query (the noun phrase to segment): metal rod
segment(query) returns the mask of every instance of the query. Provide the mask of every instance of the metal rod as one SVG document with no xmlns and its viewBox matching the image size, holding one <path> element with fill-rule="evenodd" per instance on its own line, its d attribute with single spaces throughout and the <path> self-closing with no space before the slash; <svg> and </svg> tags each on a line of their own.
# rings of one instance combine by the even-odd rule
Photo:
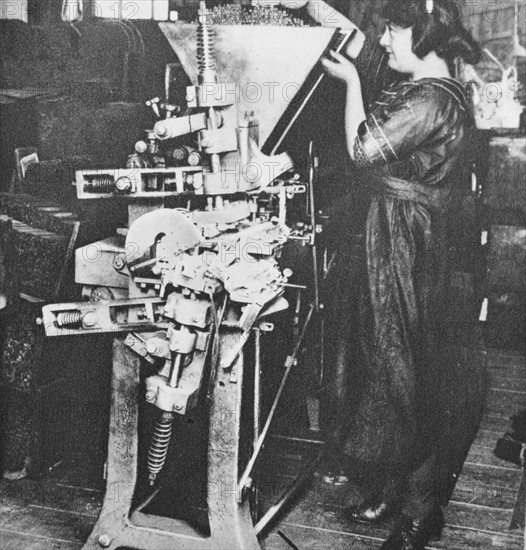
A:
<svg viewBox="0 0 526 550">
<path fill-rule="evenodd" d="M 287 210 L 286 187 L 280 187 L 279 198 L 279 217 L 278 217 L 280 225 L 285 225 L 286 223 Z"/>
<path fill-rule="evenodd" d="M 289 283 L 276 283 L 276 286 L 282 287 L 293 288 L 293 289 L 306 290 L 307 288 L 307 286 L 306 285 L 302 285 Z"/>
<path fill-rule="evenodd" d="M 132 266 L 130 266 L 130 270 L 132 271 L 136 271 L 137 269 L 145 267 L 155 263 L 159 260 L 155 257 Z"/>
<path fill-rule="evenodd" d="M 300 349 L 302 342 L 315 309 L 314 303 L 310 308 L 304 323 L 303 329 L 291 355 L 288 356 L 285 365 L 286 369 L 265 424 L 259 437 L 253 453 L 239 482 L 238 489 L 238 501 L 242 502 L 242 492 L 247 483 L 253 468 L 261 450 L 275 413 L 290 372 L 296 361 L 296 357 Z"/>
<path fill-rule="evenodd" d="M 296 299 L 296 303 L 294 312 L 293 325 L 293 336 L 295 341 L 299 336 L 299 319 L 301 307 L 302 289 L 297 287 Z"/>
<path fill-rule="evenodd" d="M 314 445 L 324 445 L 325 443 L 323 440 L 311 439 L 299 437 L 288 436 L 276 434 L 272 435 L 273 440 L 274 439 L 283 440 L 287 441 L 294 442 L 306 443 Z"/>
<path fill-rule="evenodd" d="M 213 107 L 210 107 L 208 113 L 208 121 L 207 125 L 209 130 L 214 131 L 218 128 L 217 122 L 217 118 L 215 110 Z M 210 156 L 211 169 L 213 174 L 219 173 L 221 171 L 220 158 L 219 153 L 212 153 Z"/>
<path fill-rule="evenodd" d="M 316 178 L 317 160 L 313 152 L 313 141 L 310 141 L 309 146 L 309 203 L 310 211 L 311 237 L 313 269 L 314 302 L 317 313 L 320 307 L 320 298 L 319 277 L 317 251 L 316 240 L 316 214 L 314 190 L 314 183 Z"/>
<path fill-rule="evenodd" d="M 324 371 L 325 363 L 325 319 L 322 314 L 320 317 L 320 328 L 319 332 L 320 344 L 320 350 L 319 369 L 318 376 L 320 389 L 323 385 L 323 380 L 325 375 Z"/>
<path fill-rule="evenodd" d="M 176 353 L 174 359 L 172 370 L 168 384 L 170 387 L 175 388 L 178 386 L 179 377 L 181 368 L 181 364 L 183 355 L 180 353 Z"/>
<path fill-rule="evenodd" d="M 151 494 L 134 509 L 133 512 L 139 512 L 143 509 L 157 496 L 161 489 L 161 487 L 157 487 Z"/>
<path fill-rule="evenodd" d="M 325 281 L 333 268 L 335 264 L 337 256 L 337 252 L 335 250 L 331 256 L 331 257 L 326 267 L 324 275 L 324 279 Z"/>
<path fill-rule="evenodd" d="M 255 328 L 254 331 L 255 362 L 254 395 L 254 446 L 256 445 L 259 437 L 260 427 L 261 405 L 261 333 L 259 328 Z"/>
<path fill-rule="evenodd" d="M 313 280 L 314 292 L 314 304 L 317 313 L 320 308 L 320 303 L 319 280 L 318 268 L 317 251 L 317 246 L 313 244 L 312 248 L 313 274 L 314 282 Z"/>
<path fill-rule="evenodd" d="M 300 550 L 283 532 L 278 530 L 277 533 L 293 550 Z"/>
<path fill-rule="evenodd" d="M 307 481 L 311 478 L 318 465 L 322 455 L 320 453 L 317 458 L 304 469 L 295 480 L 285 491 L 276 503 L 270 507 L 266 514 L 261 518 L 255 526 L 256 535 L 259 535 L 278 513 L 283 507 L 295 494 L 303 485 Z"/>
<path fill-rule="evenodd" d="M 313 229 L 315 228 L 315 223 L 316 221 L 315 216 L 314 193 L 315 166 L 315 160 L 313 152 L 313 142 L 312 139 L 309 143 L 308 153 L 309 163 L 309 175 L 308 179 L 309 191 L 308 197 L 309 201 L 309 209 L 308 213 Z"/>
</svg>

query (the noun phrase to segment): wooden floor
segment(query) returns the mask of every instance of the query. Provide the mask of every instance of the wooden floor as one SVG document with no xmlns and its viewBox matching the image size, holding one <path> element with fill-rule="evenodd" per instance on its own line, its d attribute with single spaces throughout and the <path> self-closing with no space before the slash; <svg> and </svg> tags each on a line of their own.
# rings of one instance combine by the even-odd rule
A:
<svg viewBox="0 0 526 550">
<path fill-rule="evenodd" d="M 522 528 L 509 529 L 518 495 L 522 472 L 519 467 L 497 458 L 493 453 L 496 441 L 510 426 L 509 416 L 526 406 L 526 362 L 523 354 L 488 349 L 487 356 L 490 386 L 486 412 L 476 439 L 471 448 L 453 496 L 446 510 L 446 525 L 440 541 L 431 543 L 427 548 L 445 550 L 488 550 L 494 548 L 505 550 L 517 550 L 525 548 Z M 278 532 L 285 536 L 301 550 L 334 550 L 338 549 L 367 550 L 379 547 L 388 534 L 392 526 L 389 522 L 381 526 L 373 527 L 348 522 L 343 516 L 343 506 L 347 488 L 328 486 L 321 479 L 316 478 L 303 497 L 283 518 L 266 541 L 266 550 L 290 550 L 291 546 L 285 542 Z"/>
<path fill-rule="evenodd" d="M 490 390 L 486 413 L 477 437 L 471 449 L 451 502 L 446 511 L 446 525 L 441 540 L 428 547 L 445 550 L 518 550 L 524 548 L 522 529 L 509 530 L 522 473 L 520 468 L 495 457 L 492 451 L 498 438 L 510 428 L 509 416 L 526 406 L 526 363 L 523 353 L 487 350 L 487 359 L 490 375 Z M 66 550 L 80 548 L 91 530 L 101 505 L 104 490 L 101 472 L 89 467 L 86 456 L 80 455 L 70 461 L 66 468 L 61 463 L 42 480 L 1 481 L 0 550 Z M 294 547 L 284 540 L 288 538 L 299 550 L 367 550 L 379 547 L 389 531 L 389 524 L 373 528 L 347 522 L 342 517 L 346 488 L 327 485 L 316 476 L 299 500 L 285 512 L 263 541 L 266 550 L 289 550 Z M 298 442 L 295 450 L 291 447 L 284 463 L 289 460 L 291 469 L 302 459 L 302 445 L 309 453 L 316 444 Z"/>
</svg>

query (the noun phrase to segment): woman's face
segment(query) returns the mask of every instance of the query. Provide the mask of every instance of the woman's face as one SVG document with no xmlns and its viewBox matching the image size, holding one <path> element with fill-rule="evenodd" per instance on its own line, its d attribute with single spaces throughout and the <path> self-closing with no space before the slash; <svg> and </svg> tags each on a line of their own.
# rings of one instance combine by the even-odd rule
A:
<svg viewBox="0 0 526 550">
<path fill-rule="evenodd" d="M 404 28 L 388 23 L 386 27 L 385 31 L 380 40 L 380 45 L 384 47 L 389 55 L 388 66 L 392 69 L 400 73 L 409 74 L 413 73 L 420 60 L 412 50 L 412 28 Z"/>
</svg>

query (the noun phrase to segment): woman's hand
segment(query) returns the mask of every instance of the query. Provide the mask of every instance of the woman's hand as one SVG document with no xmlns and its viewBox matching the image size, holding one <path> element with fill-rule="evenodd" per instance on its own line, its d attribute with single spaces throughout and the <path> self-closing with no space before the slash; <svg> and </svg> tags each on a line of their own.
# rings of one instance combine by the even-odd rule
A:
<svg viewBox="0 0 526 550">
<path fill-rule="evenodd" d="M 330 53 L 332 59 L 326 58 L 322 59 L 322 64 L 329 75 L 343 81 L 347 84 L 359 83 L 359 77 L 354 64 L 342 55 L 331 50 Z"/>
</svg>

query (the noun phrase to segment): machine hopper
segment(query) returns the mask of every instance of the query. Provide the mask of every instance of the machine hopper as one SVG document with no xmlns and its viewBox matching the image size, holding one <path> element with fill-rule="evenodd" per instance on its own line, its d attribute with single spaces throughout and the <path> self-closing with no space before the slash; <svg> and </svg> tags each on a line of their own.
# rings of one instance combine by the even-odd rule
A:
<svg viewBox="0 0 526 550">
<path fill-rule="evenodd" d="M 259 123 L 259 142 L 268 152 L 275 153 L 282 139 L 323 76 L 319 61 L 328 48 L 337 49 L 342 47 L 345 40 L 351 36 L 352 32 L 342 33 L 333 28 L 248 25 L 215 25 L 213 29 L 214 39 L 214 62 L 219 82 L 228 82 L 232 103 L 237 103 L 239 113 L 252 112 Z M 194 86 L 198 84 L 198 50 L 197 25 L 179 22 L 161 22 L 160 26 Z"/>
</svg>

